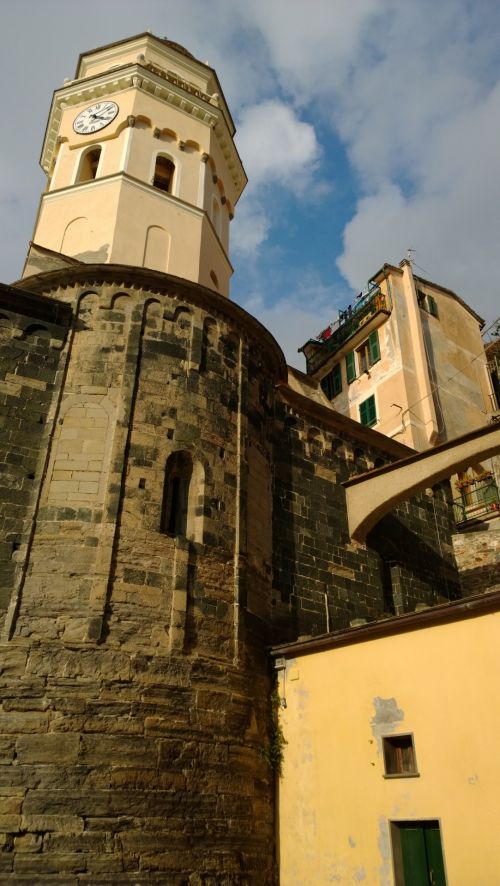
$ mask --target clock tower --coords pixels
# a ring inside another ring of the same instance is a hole
[[[215,73],[176,43],[146,33],[81,54],[75,77],[54,93],[40,161],[49,181],[42,197],[25,277],[42,269],[45,250],[63,254],[81,262],[123,264],[165,272],[228,294],[232,268],[228,257],[229,227],[236,203],[246,183],[246,176],[233,141],[235,128]]]

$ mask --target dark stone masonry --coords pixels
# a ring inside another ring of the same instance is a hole
[[[451,543],[452,515],[439,492],[404,503],[373,530],[365,546],[349,540],[343,483],[353,475],[403,457],[408,449],[330,410],[300,372],[288,374],[281,351],[268,332],[240,308],[214,292],[160,273],[120,266],[88,265],[40,274],[22,282],[27,289],[2,287],[0,316],[1,416],[1,537],[2,611],[0,743],[1,841],[0,878],[3,883],[182,884],[186,886],[273,885],[276,875],[274,804],[275,774],[265,760],[269,741],[271,680],[268,644],[345,627],[358,619],[375,620],[459,595]]]

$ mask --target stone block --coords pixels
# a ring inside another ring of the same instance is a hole
[[[83,832],[84,826],[83,819],[75,815],[65,814],[56,815],[50,814],[27,814],[25,811],[22,817],[22,831],[38,833],[43,832],[56,832],[62,834],[78,834]]]
[[[80,740],[79,735],[59,733],[49,733],[42,735],[26,735],[19,738],[16,745],[17,757],[20,763],[53,763],[64,764],[75,762],[78,757]]]
[[[14,838],[14,847],[16,852],[25,853],[37,853],[42,850],[43,840],[42,834],[34,833],[28,833]]]
[[[80,760],[87,765],[97,766],[110,765],[117,766],[127,764],[139,768],[156,768],[156,750],[153,740],[141,736],[129,735],[125,736],[121,735],[85,734],[81,738],[81,749]]]
[[[49,874],[59,875],[58,879],[63,882],[62,876],[71,873],[76,873],[86,871],[86,861],[85,856],[81,853],[69,853],[52,853],[48,854],[44,853],[37,854],[29,853],[19,853],[15,856],[14,863],[14,870],[16,874],[29,874],[35,877],[39,877]]]
[[[18,832],[21,828],[21,815],[17,814],[0,814],[0,832],[9,833],[14,833]]]
[[[0,788],[0,815],[18,815],[20,814],[24,797],[24,791],[19,792],[19,789],[13,788],[15,789],[4,788]]]
[[[48,728],[49,718],[48,713],[32,712],[12,712],[0,712],[0,733],[7,734],[37,733],[46,732]]]

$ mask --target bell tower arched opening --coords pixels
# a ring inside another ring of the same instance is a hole
[[[154,187],[167,193],[172,193],[173,180],[175,171],[175,166],[172,160],[163,154],[159,154],[156,159],[153,181],[153,185]]]
[[[77,175],[76,183],[81,183],[94,180],[96,178],[102,151],[101,147],[97,146],[85,151],[81,158]]]

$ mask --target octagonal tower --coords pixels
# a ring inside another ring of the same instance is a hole
[[[42,199],[33,239],[36,245],[88,262],[122,263],[171,273],[228,295],[232,269],[228,258],[229,227],[237,201],[246,183],[246,176],[233,141],[235,128],[214,71],[176,44],[148,33],[81,54],[74,79],[54,92],[40,162],[49,179]]]

